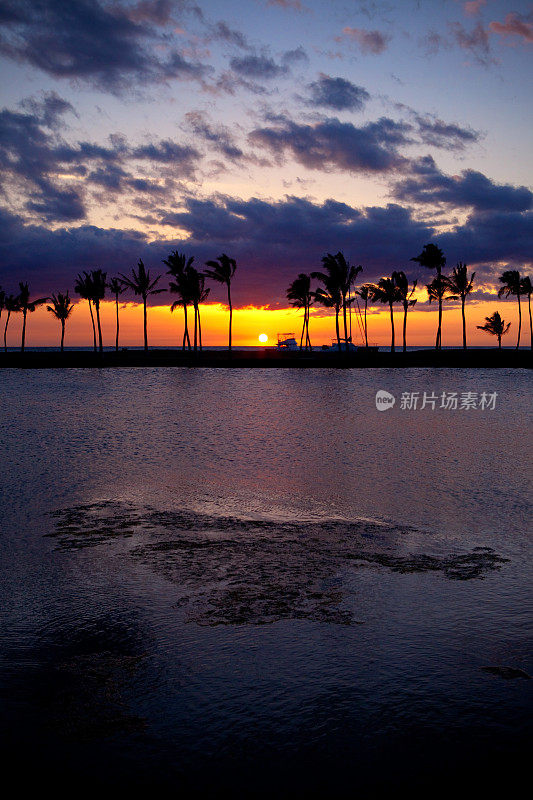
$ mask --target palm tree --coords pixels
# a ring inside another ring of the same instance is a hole
[[[169,254],[168,258],[163,260],[163,263],[169,267],[167,273],[175,279],[169,283],[169,290],[178,295],[180,299],[171,304],[171,313],[181,305],[184,310],[184,330],[182,348],[184,351],[186,342],[190,351],[191,345],[188,330],[188,319],[187,306],[192,303],[190,289],[191,287],[188,272],[192,267],[194,260],[194,256],[187,258],[186,254],[174,251]]]
[[[390,309],[391,331],[391,353],[395,353],[395,333],[393,311],[393,304],[400,300],[398,289],[394,274],[390,277],[384,277],[380,278],[377,284],[372,287],[372,300],[383,303],[388,303]]]
[[[342,295],[338,286],[335,286],[332,281],[331,283],[327,282],[325,288],[318,287],[313,294],[313,297],[315,301],[327,308],[334,308],[335,312],[336,334],[338,350],[341,351],[340,339],[339,318],[339,314],[342,303]],[[312,273],[312,277],[316,277],[317,273]]]
[[[90,313],[93,332],[93,340],[94,352],[97,352],[96,328],[92,308],[92,299],[93,290],[91,277],[86,271],[82,274],[84,275],[78,274],[75,283],[75,291],[82,299],[86,299],[88,302]]]
[[[348,351],[347,307],[349,294],[358,274],[363,270],[361,266],[355,267],[347,262],[341,251],[334,255],[328,253],[321,259],[326,272],[316,272],[312,273],[312,277],[317,279],[324,283],[328,291],[336,291],[340,292],[343,312],[344,336],[346,351]]]
[[[439,303],[439,318],[437,338],[438,344],[437,349],[441,350],[442,334],[442,303],[445,295],[448,290],[449,286],[447,277],[442,275],[441,273],[438,273],[426,287],[428,294],[428,300],[430,304],[435,301]]]
[[[52,294],[51,298],[52,305],[47,305],[47,310],[53,314],[61,323],[61,338],[60,349],[63,354],[64,348],[64,340],[66,319],[68,319],[74,308],[67,289],[66,294],[58,293],[57,295]]]
[[[214,261],[207,261],[205,265],[211,268],[204,271],[205,276],[219,283],[226,285],[227,289],[229,312],[229,352],[232,348],[232,319],[231,282],[235,273],[237,265],[235,260],[223,253]]]
[[[19,282],[19,286],[20,292],[18,298],[18,310],[22,312],[23,316],[23,322],[21,342],[21,352],[23,353],[25,349],[26,321],[28,312],[32,313],[40,306],[47,302],[48,298],[45,297],[30,301],[30,296],[28,283]]]
[[[521,309],[520,296],[522,292],[521,281],[521,277],[519,271],[515,270],[505,270],[499,278],[500,282],[504,284],[498,291],[498,297],[514,295],[517,297],[519,314],[518,329],[518,335],[516,349],[518,350],[520,345],[521,327]]]
[[[0,320],[3,311],[5,308],[5,298],[6,296],[4,291],[0,288]]]
[[[437,278],[440,278],[443,269],[446,264],[446,259],[441,249],[434,244],[430,243],[423,247],[422,252],[417,256],[410,259],[427,268],[436,270]],[[441,349],[442,329],[442,306],[443,294],[438,299],[439,306],[437,334],[436,339],[436,349]]]
[[[369,283],[363,285],[357,290],[355,290],[355,295],[358,295],[364,302],[364,327],[365,345],[368,349],[368,342],[367,319],[367,310],[368,302],[372,299],[372,295],[373,285]]]
[[[7,312],[7,316],[4,331],[4,350],[7,354],[7,331],[11,313],[15,313],[20,311],[19,297],[15,295],[11,294],[12,295],[6,295],[4,299],[4,307]]]
[[[529,276],[525,276],[525,277],[521,279],[521,294],[527,295],[528,299],[529,318],[530,326],[530,344],[532,350],[533,348],[533,326],[532,322],[531,299],[531,295],[533,291],[533,284]]]
[[[100,319],[100,303],[104,298],[107,285],[107,273],[102,271],[101,269],[91,270],[90,276],[91,300],[96,311],[98,333],[99,345],[99,350],[101,354],[103,351],[103,346],[102,333]]]
[[[141,296],[143,301],[143,311],[144,351],[148,352],[147,321],[147,297],[167,291],[164,289],[157,289],[155,288],[162,275],[160,275],[152,280],[150,274],[150,270],[146,270],[145,266],[141,258],[138,263],[137,273],[132,267],[132,277],[130,278],[120,273],[120,278],[125,286],[133,290],[135,294]]]
[[[410,288],[408,279],[403,271],[396,271],[392,273],[392,277],[396,284],[397,288],[398,299],[402,303],[404,311],[403,328],[403,352],[406,353],[406,337],[407,315],[409,307],[413,307],[417,301],[416,299],[412,299],[417,286],[417,282],[416,278],[413,282],[412,288]]]
[[[125,287],[120,279],[116,277],[112,277],[107,285],[111,292],[115,296],[116,312],[116,340],[115,347],[117,353],[119,349],[119,296],[125,291]]]
[[[490,334],[498,337],[498,346],[501,350],[501,339],[508,331],[512,323],[505,324],[505,322],[500,316],[498,311],[496,311],[490,316],[485,318],[485,324],[481,326],[477,326],[478,329],[483,330]]]
[[[463,349],[467,349],[466,329],[465,308],[465,303],[467,295],[473,290],[473,284],[476,273],[475,271],[469,276],[467,270],[467,265],[462,262],[459,262],[448,278],[448,289],[452,294],[446,299],[451,300],[456,300],[461,299],[462,320],[463,342]]]
[[[298,277],[291,283],[287,290],[286,295],[291,305],[297,308],[304,309],[304,318],[300,346],[300,352],[302,349],[305,336],[305,350],[309,349],[312,350],[311,342],[309,334],[309,317],[310,307],[313,302],[314,294],[310,289],[311,276],[304,273],[299,273]]]
[[[205,274],[199,272],[194,267],[190,267],[187,271],[187,280],[189,285],[190,297],[195,312],[194,329],[194,350],[196,353],[198,347],[202,352],[202,338],[200,314],[200,305],[205,302],[210,292],[210,288],[205,288]]]

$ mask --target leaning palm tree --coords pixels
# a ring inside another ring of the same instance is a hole
[[[442,303],[449,286],[447,277],[439,273],[438,273],[426,287],[428,295],[428,300],[430,304],[433,302],[437,302],[439,306],[439,316],[438,333],[437,335],[439,344],[437,349],[441,349],[442,337]]]
[[[93,311],[92,308],[92,298],[93,290],[91,277],[88,272],[84,272],[83,275],[81,273],[77,275],[75,283],[75,291],[82,299],[86,299],[88,302],[90,312],[93,334],[93,342],[94,352],[97,353],[97,347],[96,330]]]
[[[187,258],[186,254],[174,251],[169,254],[168,258],[163,260],[163,263],[169,267],[167,273],[175,279],[169,282],[169,290],[178,295],[179,299],[171,304],[171,312],[181,306],[184,310],[184,329],[182,345],[182,349],[185,350],[186,341],[191,351],[191,344],[188,329],[188,307],[192,302],[190,295],[190,281],[188,273],[194,261],[194,256]]]
[[[5,308],[5,300],[6,296],[5,291],[3,291],[0,287],[0,320],[3,311]]]
[[[205,276],[219,283],[226,285],[227,289],[228,304],[229,310],[229,344],[228,348],[230,352],[232,348],[232,313],[231,290],[231,282],[234,276],[237,266],[235,260],[223,253],[217,257],[217,260],[207,261],[206,264],[210,269],[204,271]]]
[[[395,353],[395,334],[393,310],[393,303],[399,302],[400,298],[394,274],[390,277],[384,277],[380,278],[377,284],[372,287],[372,299],[377,302],[385,303],[389,304],[391,327],[391,353]]]
[[[367,312],[368,302],[372,299],[372,295],[373,285],[368,283],[362,285],[359,289],[355,290],[355,295],[359,296],[363,300],[364,304],[364,327],[365,345],[368,349],[368,340],[367,317]]]
[[[328,290],[334,290],[340,292],[341,298],[341,304],[343,312],[344,338],[346,350],[348,350],[347,308],[350,290],[362,268],[361,266],[355,267],[347,262],[341,251],[334,255],[328,253],[321,259],[326,272],[313,272],[311,277],[319,279],[325,285]]]
[[[160,275],[152,280],[150,274],[150,270],[146,270],[143,260],[139,259],[137,271],[133,268],[131,278],[120,273],[120,277],[125,287],[132,289],[136,295],[141,296],[143,301],[143,320],[144,342],[144,351],[148,352],[147,319],[147,297],[167,291],[164,289],[157,289],[155,288],[162,275]]]
[[[96,312],[98,335],[100,353],[103,353],[103,344],[100,317],[100,303],[104,298],[107,285],[107,273],[102,271],[101,269],[97,269],[90,272],[91,300]]]
[[[517,296],[519,317],[518,324],[518,334],[516,348],[518,350],[520,345],[521,327],[521,310],[520,295],[522,294],[521,279],[519,271],[515,270],[505,270],[499,278],[500,282],[504,285],[498,290],[498,298],[503,296],[507,297],[512,295]]]
[[[498,346],[501,350],[501,337],[507,333],[512,323],[506,323],[500,316],[498,311],[496,311],[490,316],[485,318],[485,324],[481,326],[477,326],[478,329],[483,330],[490,334],[498,337]]]
[[[5,325],[4,330],[4,352],[8,353],[7,352],[7,332],[10,319],[11,313],[16,313],[20,311],[19,297],[15,295],[11,294],[12,295],[6,295],[4,299],[4,307],[7,312],[7,316]]]
[[[298,277],[291,283],[286,292],[287,299],[293,307],[304,310],[304,316],[300,346],[300,352],[302,348],[312,350],[311,342],[309,334],[309,319],[310,307],[313,303],[314,295],[310,288],[311,276],[304,273],[299,273]],[[305,347],[303,344],[305,336]]]
[[[313,294],[313,298],[315,302],[327,308],[335,308],[335,316],[336,334],[338,351],[340,352],[341,348],[340,339],[339,315],[342,304],[342,295],[338,286],[336,286],[331,282],[327,282],[324,288],[319,286]],[[316,277],[316,273],[312,273],[312,277]]]
[[[30,301],[30,296],[28,283],[19,282],[19,286],[20,292],[18,298],[18,309],[23,315],[23,322],[21,342],[21,352],[23,353],[25,349],[26,323],[28,312],[32,313],[40,306],[47,302],[48,297],[45,297]]]
[[[423,247],[422,252],[417,256],[410,259],[424,267],[435,270],[437,278],[441,277],[442,270],[447,263],[442,250],[437,245],[430,243]],[[443,295],[438,298],[438,325],[436,339],[436,349],[441,349],[442,343],[442,307]]]
[[[532,318],[531,301],[531,297],[533,290],[533,284],[529,276],[525,276],[525,277],[521,279],[521,294],[522,294],[528,297],[529,320],[530,326],[530,346],[533,350],[533,327]]]
[[[392,277],[396,284],[397,288],[398,300],[402,303],[404,311],[403,328],[403,352],[406,353],[406,335],[407,317],[408,309],[416,304],[417,300],[416,299],[412,299],[417,286],[417,279],[414,280],[411,288],[409,285],[409,280],[403,271],[396,271],[392,273]]]
[[[202,352],[202,335],[200,313],[200,305],[206,301],[210,292],[210,288],[205,288],[205,274],[199,272],[194,267],[190,267],[187,271],[187,279],[189,284],[190,298],[195,311],[194,326],[194,351],[196,352],[198,348]]]
[[[466,297],[470,294],[473,288],[473,284],[476,273],[475,271],[468,276],[467,265],[460,261],[447,279],[448,285],[448,289],[451,293],[447,300],[456,300],[461,299],[462,322],[463,344],[463,349],[467,349],[465,306]]]
[[[64,348],[65,325],[74,308],[67,289],[66,294],[58,293],[57,295],[53,294],[50,299],[52,304],[47,306],[47,310],[53,314],[61,323],[61,334],[60,349],[63,354]]]
[[[119,296],[126,290],[121,280],[116,277],[112,277],[107,285],[114,297],[115,297],[116,313],[116,340],[115,347],[117,353],[119,349]]]

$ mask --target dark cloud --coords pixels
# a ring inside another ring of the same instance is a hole
[[[255,54],[251,54],[240,57],[235,57],[230,60],[230,67],[236,73],[246,79],[252,78],[253,79],[271,80],[287,73],[287,67],[278,64],[269,56],[263,53],[259,55]]]
[[[339,111],[346,110],[361,110],[370,98],[369,94],[363,87],[356,85],[345,79],[340,77],[334,77],[321,73],[318,80],[309,84],[310,96],[308,101],[310,105],[318,107],[323,107]]]
[[[533,193],[525,187],[518,187],[494,183],[482,173],[469,169],[462,171],[459,176],[449,176],[440,171],[431,157],[428,156],[412,163],[412,174],[395,185],[392,195],[398,200],[423,204],[444,203],[457,208],[467,208],[472,207],[480,211],[526,211],[532,208],[533,201]]]
[[[327,171],[334,168],[347,170],[353,172],[384,172],[394,170],[404,163],[405,159],[397,153],[397,146],[411,142],[407,135],[411,129],[410,125],[384,117],[360,127],[332,118],[313,124],[299,124],[282,117],[276,126],[259,128],[251,132],[249,137],[252,144],[267,148],[281,158],[288,152],[295,160],[308,168]]]
[[[86,80],[105,91],[119,92],[128,86],[135,86],[172,79],[203,79],[210,70],[205,65],[187,60],[179,51],[168,46],[167,39],[150,24],[163,25],[170,17],[170,10],[177,5],[166,2],[141,2],[134,6],[106,5],[96,0],[19,0],[5,3],[0,36],[0,54],[32,65],[57,78],[69,78]],[[167,49],[158,50],[154,44],[166,45]]]
[[[397,204],[359,209],[331,200],[320,204],[299,197],[288,197],[276,202],[252,198],[248,200],[226,197],[200,199],[191,197],[184,202],[183,209],[158,220],[167,223],[171,237],[149,241],[146,235],[130,230],[104,229],[88,226],[50,230],[43,226],[23,225],[19,217],[0,211],[0,283],[9,290],[20,279],[29,279],[35,293],[45,294],[60,287],[71,287],[77,271],[97,265],[109,270],[125,270],[142,258],[150,267],[164,271],[161,261],[171,249],[182,249],[195,256],[199,264],[223,251],[238,259],[239,271],[235,284],[235,304],[285,304],[285,288],[299,271],[309,271],[319,266],[324,252],[341,249],[352,262],[363,264],[365,270],[362,277],[367,282],[400,267],[413,272],[410,260],[428,241],[435,241],[444,249],[449,265],[461,260],[472,266],[482,265],[481,271],[489,281],[495,280],[504,263],[522,268],[531,262],[533,247],[533,212],[492,212],[471,215],[465,223],[446,233],[437,234],[432,226],[416,219],[410,210]],[[181,232],[174,239],[171,234],[173,226]]]
[[[219,21],[211,26],[211,31],[209,39],[223,41],[241,50],[250,51],[253,49],[242,32],[231,28],[228,25],[225,21]]]
[[[370,30],[348,26],[343,29],[341,36],[336,37],[336,41],[342,42],[346,39],[356,42],[363,53],[376,55],[380,54],[387,48],[388,44],[392,37],[377,30]]]
[[[468,127],[462,127],[455,123],[445,123],[444,121],[426,116],[417,115],[415,117],[421,141],[425,143],[442,149],[455,150],[463,150],[466,145],[478,142],[481,135],[478,132]]]
[[[201,112],[190,112],[185,115],[188,124],[195,136],[199,137],[210,144],[215,150],[231,160],[240,160],[244,155],[242,149],[237,146],[228,127],[220,124],[216,125],[211,124],[206,115]]]

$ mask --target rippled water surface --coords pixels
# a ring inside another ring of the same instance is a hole
[[[20,779],[29,764],[42,781],[173,786],[190,794],[215,793],[222,786],[289,796],[382,786],[433,787],[447,781],[509,785],[525,763],[533,668],[528,624],[531,544],[531,375],[525,371],[399,370],[126,370],[2,371],[0,387],[2,467],[1,605],[2,625],[0,680],[5,753]],[[400,407],[401,392],[497,392],[496,410],[405,410]],[[394,409],[378,413],[373,399],[380,388],[398,397]]]

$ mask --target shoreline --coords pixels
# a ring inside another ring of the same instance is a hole
[[[163,349],[150,351],[136,350],[106,351],[102,354],[89,351],[37,352],[33,351],[0,353],[0,368],[36,369],[159,367],[204,368],[372,368],[509,368],[531,369],[533,362],[533,352],[529,350],[441,350],[413,350],[408,352],[336,353],[330,353],[318,350],[311,353],[266,351],[256,352],[235,350],[230,354],[226,351],[206,351],[194,353]]]

